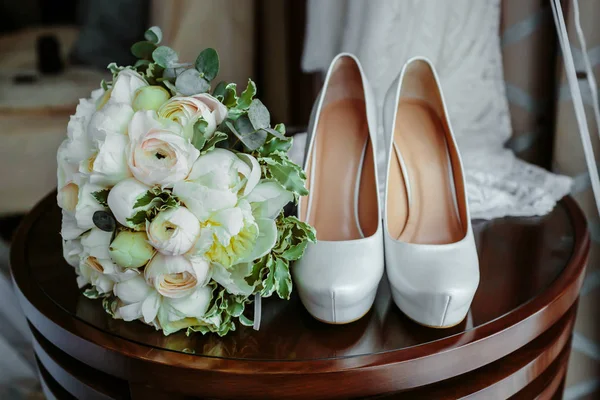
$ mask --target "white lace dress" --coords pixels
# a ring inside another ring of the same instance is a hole
[[[547,214],[558,200],[569,192],[571,184],[570,178],[553,174],[518,159],[503,145],[512,134],[504,83],[499,38],[500,0],[486,1],[458,0],[449,1],[429,0],[309,0],[307,33],[303,59],[303,69],[307,71],[325,71],[335,54],[344,51],[356,54],[361,61],[381,109],[386,92],[408,58],[417,55],[423,55],[431,59],[438,71],[465,166],[468,195],[472,217],[488,219],[505,216],[530,216]],[[379,125],[378,162],[382,189],[385,177],[383,166],[385,150],[390,143],[385,143],[383,129]]]

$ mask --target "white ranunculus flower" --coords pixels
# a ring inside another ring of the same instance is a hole
[[[260,178],[260,166],[253,156],[245,154],[237,154],[225,149],[216,149],[199,157],[196,161],[186,181],[176,182],[173,188],[173,192],[202,223],[217,211],[232,208],[237,204],[238,197],[251,192]]]
[[[127,135],[128,131],[128,126],[133,116],[134,112],[131,106],[127,104],[117,103],[113,103],[111,102],[93,114],[88,126],[88,134],[92,143],[102,143],[107,135],[114,134]]]
[[[149,242],[160,252],[164,254],[174,256],[186,253],[195,243],[200,233],[200,224],[198,220],[186,207],[169,208],[158,213],[151,223],[147,223],[147,231]]]
[[[115,318],[122,319],[126,321],[131,321],[140,319],[149,324],[155,319],[161,303],[162,298],[156,290],[147,284],[143,276],[139,275],[128,280],[114,284],[113,292],[119,299],[121,304],[117,309],[115,313]]]
[[[138,73],[132,69],[126,68],[119,72],[110,89],[104,93],[102,97],[98,99],[97,108],[101,109],[108,103],[119,103],[131,106],[133,101],[134,95],[137,89],[148,85],[144,78]]]
[[[259,183],[250,193],[245,199],[251,204],[254,216],[257,218],[269,218],[273,219],[277,217],[285,205],[293,200],[293,194],[281,186],[278,182],[265,180]]]
[[[83,250],[85,254],[99,259],[110,259],[109,251],[109,247],[112,237],[112,232],[106,232],[101,230],[97,228],[92,228],[91,230],[81,237],[81,245],[83,246]]]
[[[100,259],[93,256],[84,256],[81,259],[78,269],[78,274],[77,281],[80,288],[88,284],[94,285],[99,293],[108,293],[113,290],[115,283],[126,281],[134,277],[139,275],[139,271],[132,269],[125,269],[118,266],[109,259]]]
[[[100,147],[91,167],[90,176],[90,183],[106,186],[113,186],[127,178],[132,176],[128,166],[126,153],[129,143],[129,137],[116,133],[106,135],[104,142],[98,145]]]
[[[199,118],[203,118],[207,122],[207,126],[204,133],[207,138],[211,137],[219,124],[221,124],[227,115],[227,107],[210,94],[205,93],[187,97],[181,96],[175,96],[170,99],[158,109],[158,116],[175,121],[184,127],[185,136],[191,140],[193,133],[193,125],[197,122]]]
[[[162,329],[164,334],[167,335],[189,327],[203,324],[201,320],[204,316],[211,302],[213,289],[207,285],[202,287],[198,287],[190,293],[184,297],[178,298],[164,298],[157,314],[159,324]]]
[[[171,298],[177,298],[186,296],[190,293],[198,286],[204,286],[210,280],[210,272],[209,265],[206,261],[199,258],[191,260],[183,256],[167,256],[158,252],[147,265],[144,271],[144,275],[147,283],[152,286],[163,296]]]
[[[69,240],[76,239],[90,228],[80,228],[77,223],[75,216],[75,214],[63,209],[62,214],[61,235],[64,240]]]
[[[128,151],[128,161],[131,172],[140,181],[150,186],[159,185],[163,187],[170,186],[177,182],[186,179],[193,165],[200,153],[183,135],[181,126],[175,122],[159,119],[154,111],[140,111],[135,113],[129,127],[129,133],[130,143]]]
[[[136,202],[142,197],[146,195],[151,188],[132,178],[128,178],[116,184],[109,192],[107,203],[115,218],[121,225],[134,229],[137,227],[129,221],[128,218],[132,218],[137,212],[146,209],[143,207],[134,207]]]
[[[67,263],[73,267],[77,267],[80,262],[81,255],[83,252],[83,247],[79,239],[73,239],[71,240],[63,240],[63,256]]]
[[[78,227],[84,229],[89,229],[95,227],[93,220],[93,216],[96,211],[104,210],[105,208],[93,197],[92,193],[106,189],[106,187],[90,183],[86,183],[79,187],[79,192],[78,201],[75,210],[75,218],[76,218]]]

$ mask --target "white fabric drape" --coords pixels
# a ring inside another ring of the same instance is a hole
[[[407,59],[416,55],[424,55],[432,60],[438,71],[465,166],[468,196],[472,217],[488,219],[505,216],[543,215],[549,212],[558,200],[569,192],[571,183],[569,178],[552,174],[540,168],[517,159],[511,151],[503,147],[512,134],[504,83],[499,38],[500,0],[482,1],[460,0],[447,1],[427,0],[331,0],[325,1],[309,0],[306,42],[303,57],[303,70],[308,71],[325,71],[335,54],[344,51],[356,54],[361,61],[381,109],[387,90]],[[379,123],[378,163],[380,171],[380,188],[383,189],[385,177],[383,166],[385,150],[389,144]]]
[[[0,365],[0,398],[7,399],[25,398],[39,389],[37,382],[37,375],[31,342],[31,335],[25,318],[19,305],[8,274],[9,256],[9,246],[0,239]]]

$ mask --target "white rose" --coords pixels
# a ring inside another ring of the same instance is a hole
[[[187,255],[192,259],[201,257],[213,263],[228,268],[235,264],[251,261],[268,253],[276,243],[277,231],[274,220],[265,218],[255,219],[252,214],[250,204],[242,198],[236,207],[218,211],[211,215],[202,225],[200,237]]]
[[[66,184],[60,188],[57,192],[57,202],[60,208],[61,208],[74,214],[78,202],[79,190],[78,185],[72,182]]]
[[[80,228],[77,223],[75,216],[75,214],[63,209],[62,214],[61,235],[64,240],[69,240],[76,239],[90,228]]]
[[[110,259],[109,250],[110,243],[112,238],[112,232],[106,232],[101,230],[97,228],[92,228],[90,231],[81,237],[81,244],[83,247],[83,252],[87,255],[100,259]]]
[[[134,207],[137,200],[146,195],[151,188],[132,178],[128,178],[118,183],[110,190],[107,201],[109,207],[115,218],[121,225],[134,229],[137,227],[127,219],[134,217],[137,212],[146,209],[143,207]]]
[[[127,178],[132,176],[128,166],[126,154],[129,142],[128,137],[117,133],[118,134],[108,134],[105,138],[104,142],[100,144],[98,152],[91,166],[90,177],[90,183],[106,186],[113,186]]]
[[[114,134],[127,135],[128,130],[128,126],[134,114],[132,107],[130,105],[122,103],[113,103],[111,102],[100,110],[93,114],[88,126],[88,135],[91,141],[97,144],[102,143],[107,135]]]
[[[79,171],[79,166],[80,160],[71,153],[74,149],[69,147],[69,139],[65,139],[57,150],[57,186],[59,190],[68,184],[73,183],[77,184],[81,183],[82,177]]]
[[[269,218],[274,219],[279,215],[284,206],[293,200],[293,194],[282,187],[279,183],[272,181],[262,181],[254,188],[246,198],[247,201],[251,204],[254,216],[257,218]]]
[[[227,108],[214,97],[209,94],[205,93],[187,97],[181,96],[173,97],[164,104],[158,110],[158,116],[169,119],[178,123],[185,128],[184,131],[187,138],[191,140],[193,133],[193,126],[200,118],[204,119],[207,123],[204,134],[209,139],[215,131],[218,125],[221,124],[227,115]]]
[[[164,298],[157,314],[159,324],[163,331],[163,334],[167,335],[192,326],[200,325],[203,323],[201,319],[204,317],[212,299],[212,288],[207,286],[197,288],[186,296],[179,298]]]
[[[76,218],[78,227],[84,229],[89,229],[95,227],[93,220],[93,216],[96,211],[104,210],[105,208],[93,197],[92,193],[106,189],[106,187],[90,183],[86,183],[79,188],[78,202],[75,208],[75,218]]]
[[[200,233],[200,224],[198,220],[189,210],[184,207],[178,207],[162,211],[155,217],[151,223],[147,223],[147,231],[149,242],[161,253],[174,256],[186,253],[195,243]]]
[[[102,109],[108,102],[126,104],[131,106],[133,101],[134,95],[137,89],[149,85],[140,74],[133,70],[128,68],[125,68],[119,72],[113,83],[111,88],[103,94],[103,95],[98,101],[97,109]]]
[[[192,261],[182,256],[166,256],[158,252],[147,265],[144,271],[144,275],[147,283],[152,286],[162,295],[166,297],[173,298],[183,297],[189,294],[198,286],[204,286],[210,278],[209,271],[209,266],[207,262],[201,259],[195,259]]]
[[[161,303],[162,298],[154,288],[148,285],[142,276],[140,275],[125,281],[114,284],[113,292],[119,299],[122,304],[115,312],[115,318],[122,319],[126,321],[131,321],[140,319],[149,324],[155,319]]]
[[[154,111],[140,111],[135,113],[129,127],[130,145],[128,151],[128,162],[131,171],[136,178],[149,186],[160,185],[164,187],[169,186],[186,178],[199,155],[199,150],[194,147],[189,140],[182,136],[182,129],[180,125],[171,121],[164,120],[160,121]]]
[[[234,207],[238,200],[238,195],[243,195],[251,192],[260,179],[260,167],[254,156],[243,154],[237,154],[225,149],[216,149],[199,157],[194,164],[187,180],[175,183],[173,192],[202,223],[211,215],[217,211]]]
[[[80,289],[88,284],[92,284],[96,288],[99,293],[108,293],[113,290],[115,283],[126,281],[136,276],[139,276],[139,271],[132,269],[126,269],[119,267],[109,259],[100,259],[93,256],[86,256],[81,259],[78,271],[77,281]]]
[[[73,267],[77,267],[79,265],[80,261],[81,254],[83,253],[83,247],[79,239],[75,239],[71,240],[63,240],[63,256],[67,263]]]

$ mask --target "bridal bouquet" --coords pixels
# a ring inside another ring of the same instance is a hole
[[[145,33],[145,40],[132,45],[132,53],[139,59],[133,66],[121,67],[109,64],[113,82],[105,82],[86,99],[82,99],[68,124],[67,137],[58,150],[58,203],[62,210],[63,257],[76,269],[78,283],[88,298],[101,298],[105,310],[114,318],[129,321],[138,320],[162,330],[165,335],[178,331],[225,334],[234,329],[236,318],[242,325],[253,325],[245,310],[255,296],[267,297],[275,293],[282,299],[289,299],[292,289],[289,263],[300,258],[309,242],[316,241],[313,228],[294,217],[284,217],[282,210],[285,205],[308,193],[303,170],[288,158],[287,152],[292,144],[283,124],[271,125],[269,111],[255,96],[257,88],[252,80],[239,95],[234,83],[221,82],[211,87],[219,69],[219,57],[214,49],[204,49],[193,64],[180,62],[175,51],[160,44],[161,30],[154,26]]]

